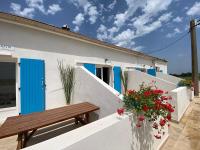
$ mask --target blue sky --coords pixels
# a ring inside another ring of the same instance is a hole
[[[200,1],[194,0],[59,0],[55,1],[39,0],[10,0],[8,1],[0,1],[0,11],[12,13],[37,20],[60,27],[64,24],[68,24],[71,30],[85,35],[94,38],[120,46],[147,53],[161,49],[182,36],[188,31],[189,23],[190,19],[195,18],[200,18]],[[164,50],[156,53],[152,53],[151,55],[163,58],[169,61],[168,66],[169,73],[174,73],[191,72],[191,59],[190,36],[188,33],[184,38],[175,44]],[[197,43],[200,48],[200,29],[198,26],[197,31]],[[198,48],[198,59],[200,63],[200,51]],[[199,69],[200,71],[200,64]]]

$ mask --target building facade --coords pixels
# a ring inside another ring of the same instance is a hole
[[[121,92],[121,86],[120,71],[126,69],[132,69],[147,70],[150,74],[156,70],[167,74],[167,61],[138,52],[116,46],[86,37],[82,35],[33,20],[4,13],[0,13],[0,82],[0,121],[4,121],[6,117],[14,115],[23,114],[45,110],[66,105],[58,68],[58,61],[61,61],[65,64],[73,66],[83,66],[119,92]]]

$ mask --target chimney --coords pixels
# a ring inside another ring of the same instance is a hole
[[[66,24],[62,26],[62,29],[69,31],[70,31],[70,29],[67,24]]]

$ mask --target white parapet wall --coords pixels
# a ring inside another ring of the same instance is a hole
[[[142,83],[143,81],[146,84],[148,84],[152,82],[152,81],[156,81],[156,86],[161,89],[165,91],[169,91],[168,92],[172,90],[176,89],[176,87],[177,85],[173,83],[159,78],[140,71],[134,70],[130,71],[128,71],[128,89],[132,89],[137,90],[139,89],[139,87]]]
[[[157,77],[164,80],[171,82],[177,85],[182,79],[183,81],[183,79],[167,74],[165,74],[161,72],[157,72],[156,74],[156,78]]]
[[[85,101],[90,102],[100,107],[99,114],[98,112],[99,118],[101,118],[114,113],[115,111],[116,113],[117,108],[121,107],[121,101],[119,97],[118,98],[119,93],[114,89],[103,81],[88,71],[88,70],[81,66],[82,67],[77,67],[75,70],[75,84],[73,98],[73,103],[76,103]]]
[[[175,106],[175,112],[172,113],[172,119],[178,122],[179,122],[182,117],[184,113],[188,107],[193,97],[193,92],[189,89],[186,87],[180,87],[176,89],[171,91],[169,94],[171,95],[173,100],[172,101],[168,101],[174,106]]]
[[[125,115],[122,117],[120,119],[116,113],[111,115],[110,115],[94,122],[56,137],[48,140],[26,148],[23,150],[47,150],[45,149],[52,150],[148,150],[158,150],[166,140],[168,136],[168,128],[165,129],[165,135],[160,139],[155,138],[152,132],[152,128],[149,123],[145,127],[137,128],[128,115]]]

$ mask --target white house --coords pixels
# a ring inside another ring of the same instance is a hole
[[[62,106],[66,104],[58,69],[58,60],[60,60],[67,64],[74,66],[84,66],[91,72],[103,80],[109,85],[121,93],[121,88],[120,69],[149,69],[149,74],[154,73],[155,69],[167,74],[167,61],[162,59],[150,56],[137,51],[135,51],[120,47],[97,40],[89,38],[80,34],[37,21],[9,14],[5,13],[0,13],[0,121],[4,120],[9,116],[29,113]]]

